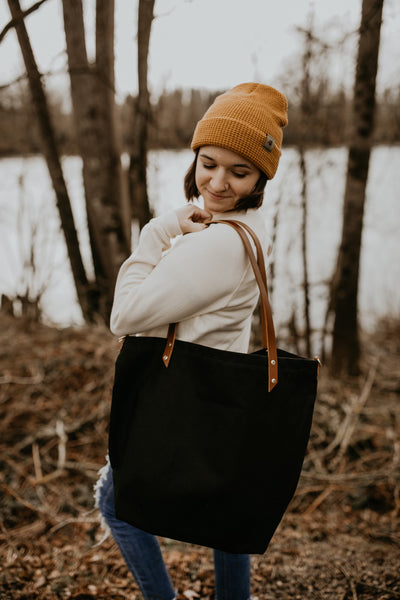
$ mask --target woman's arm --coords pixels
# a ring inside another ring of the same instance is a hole
[[[249,265],[240,237],[229,226],[215,225],[205,228],[203,224],[189,219],[190,223],[179,225],[182,220],[188,220],[187,207],[182,207],[186,210],[181,214],[177,211],[152,220],[142,231],[137,249],[122,266],[118,276],[111,318],[111,330],[116,335],[123,335],[141,332],[173,322],[180,322],[188,318],[226,306],[246,272]],[[194,231],[182,237],[168,253],[163,255],[164,251],[170,248],[170,240],[181,233],[182,229],[193,227],[197,225]]]

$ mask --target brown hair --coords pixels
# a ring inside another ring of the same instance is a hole
[[[236,204],[233,210],[246,210],[250,208],[259,208],[262,204],[264,196],[264,191],[268,178],[265,173],[261,172],[258,180],[251,194],[239,200]],[[185,176],[184,181],[184,190],[186,198],[189,201],[199,197],[199,192],[196,185],[195,176],[198,154],[198,149],[196,155]]]

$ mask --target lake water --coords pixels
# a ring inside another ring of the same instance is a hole
[[[62,326],[81,323],[82,319],[73,284],[47,169],[43,159],[37,156],[4,158],[0,162],[0,292],[12,296],[25,291],[27,284],[34,294],[42,290],[42,307],[47,321]],[[382,147],[374,148],[372,153],[365,211],[361,261],[359,306],[361,324],[366,329],[372,329],[379,318],[389,315],[400,317],[400,200],[400,147]],[[322,326],[326,309],[327,285],[331,278],[341,233],[343,198],[347,158],[347,152],[344,148],[309,150],[306,156],[309,212],[307,230],[312,326],[318,331]],[[278,225],[273,253],[274,271],[272,302],[277,330],[283,332],[294,309],[301,323],[303,301],[301,286],[303,276],[301,252],[301,185],[298,156],[293,148],[284,152],[277,175],[267,186],[263,209],[266,222],[272,233],[274,218],[278,210]],[[183,176],[192,159],[191,151],[153,151],[149,157],[149,196],[156,215],[185,203],[182,187]],[[66,157],[62,163],[72,203],[84,258],[89,274],[91,269],[81,175],[81,163],[79,157]],[[35,272],[29,267],[32,245],[35,249]]]

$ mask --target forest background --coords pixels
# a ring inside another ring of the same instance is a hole
[[[31,298],[27,287],[25,297],[3,298],[0,325],[1,515],[0,548],[1,555],[0,594],[1,599],[75,598],[80,600],[138,598],[139,593],[111,539],[97,545],[102,536],[97,514],[93,511],[92,488],[104,459],[114,360],[119,348],[105,327],[101,302],[83,327],[58,329],[41,324],[40,297]],[[347,351],[354,337],[364,350],[357,358],[356,373],[322,370],[311,440],[300,484],[293,502],[265,557],[252,557],[253,593],[260,599],[364,600],[400,598],[400,541],[399,516],[400,511],[399,322],[395,315],[381,321],[373,333],[359,331],[355,306],[349,325],[342,321],[342,343]],[[400,140],[400,77],[395,76],[375,93],[376,69],[370,70],[379,45],[381,0],[364,0],[367,21],[376,34],[364,50],[367,59],[353,86],[330,77],[330,58],[339,56],[339,64],[356,67],[356,52],[346,54],[349,37],[354,40],[370,30],[364,23],[349,32],[343,25],[343,44],[331,46],[310,18],[295,30],[300,39],[298,52],[283,71],[283,87],[290,99],[290,124],[285,133],[285,145],[295,148],[300,163],[303,230],[302,264],[305,317],[312,287],[307,279],[307,206],[312,194],[305,157],[312,148],[343,146],[365,159],[376,144],[396,145]],[[113,115],[121,150],[131,157],[131,165],[139,156],[146,167],[145,155],[149,149],[188,147],[193,126],[218,91],[216,87],[165,89],[149,96],[149,110],[141,104],[148,86],[139,83],[139,94],[120,98],[115,106],[110,64],[103,43],[98,46],[97,64],[88,60],[78,74],[91,76],[90,86],[101,82],[99,97],[106,87],[109,98],[101,96],[105,114]],[[3,156],[25,156],[46,151],[24,73],[0,88],[0,151]],[[213,598],[212,559],[208,550],[162,539],[163,549],[181,600]],[[51,84],[53,73],[37,73],[36,81],[44,83],[54,135],[54,151],[46,154],[50,161],[62,155],[82,154],[82,134],[76,133],[76,115],[89,96],[83,92],[73,111],[64,87]],[[85,190],[90,228],[99,227],[103,243],[94,247],[97,292],[110,291],[122,252],[110,243],[110,213],[104,209],[96,222],[89,202],[105,165],[91,172],[92,182]],[[358,209],[355,219],[362,228],[362,213],[368,169],[363,162],[361,173],[351,167],[349,179],[364,180],[356,195],[345,194],[344,207],[353,200]],[[79,31],[72,25],[72,11],[81,3],[77,0],[63,0],[69,59],[78,46],[67,37]],[[307,350],[307,327],[291,325],[292,345]],[[109,17],[98,22],[102,42],[114,39]],[[100,258],[112,256],[107,247],[113,249],[114,264],[106,283]],[[92,133],[104,126],[93,118],[89,130],[89,151],[98,152]],[[146,149],[135,147],[145,115]],[[114,2],[97,1],[97,14],[104,17]],[[16,319],[12,304],[25,302],[29,309]],[[139,73],[147,70],[147,52],[139,56]],[[361,230],[350,246],[358,253],[361,245]],[[25,264],[28,272],[37,256],[32,251]],[[89,295],[94,293],[93,281],[84,280]],[[224,20],[223,35],[230,35],[230,24]],[[35,18],[40,18],[43,2],[38,1]],[[141,0],[138,8],[152,6],[151,0]],[[18,0],[8,0],[8,5],[18,11]],[[151,13],[146,26],[148,35],[154,18]],[[351,271],[352,284],[357,283],[357,269]],[[77,75],[76,65],[62,70]],[[107,190],[104,207],[114,198]],[[137,45],[144,44],[139,25]],[[346,367],[356,364],[350,355]],[[106,77],[97,77],[101,67]],[[314,3],[317,14],[322,3]],[[3,28],[0,36],[11,35]]]
[[[352,92],[343,88],[337,90],[329,88],[329,79],[323,76],[313,91],[310,110],[313,116],[309,120],[305,139],[302,125],[302,109],[298,102],[290,102],[289,123],[285,131],[285,147],[298,146],[305,143],[312,146],[328,147],[337,146],[348,146],[351,136],[352,102]],[[195,125],[216,96],[225,90],[211,90],[198,89],[178,89],[171,91],[164,90],[151,104],[151,119],[149,125],[149,149],[177,149],[188,148]],[[17,89],[0,89],[0,156],[19,155],[40,153],[41,149],[40,135],[32,104],[26,84],[20,83]],[[377,98],[376,121],[373,134],[373,145],[400,143],[400,84],[394,82],[393,86],[382,91]],[[60,93],[50,86],[49,101],[58,143],[61,153],[65,155],[79,154],[75,133],[72,113],[65,108],[64,92]],[[121,133],[123,151],[129,151],[135,117],[136,96],[127,95],[122,104],[117,105],[118,129]]]

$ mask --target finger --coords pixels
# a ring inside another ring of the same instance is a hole
[[[185,205],[176,210],[180,227],[183,234],[188,233],[194,231],[199,231],[205,228],[205,223],[211,221],[212,215],[205,210],[199,207],[192,205]],[[198,227],[192,227],[195,223]]]
[[[191,219],[196,222],[204,222],[208,220],[208,221],[212,218],[212,214],[205,210],[198,207],[194,207],[194,210],[191,216]]]

